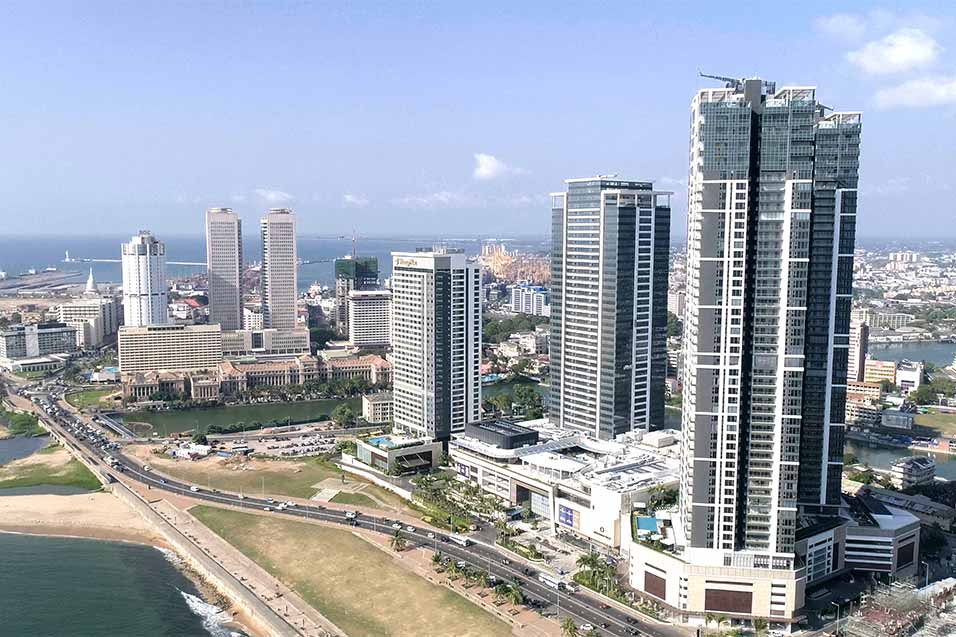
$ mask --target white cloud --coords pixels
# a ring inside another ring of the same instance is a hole
[[[876,195],[884,196],[889,195],[900,195],[909,191],[911,179],[908,177],[894,177],[882,182],[875,184],[869,191]]]
[[[866,31],[866,21],[862,16],[851,14],[840,13],[834,15],[817,18],[816,23],[817,29],[832,37],[849,40],[858,40],[863,37]]]
[[[876,105],[882,109],[905,108],[926,108],[944,105],[956,105],[956,76],[927,77],[908,80],[896,86],[879,90],[875,96]]]
[[[245,194],[235,194],[231,196],[230,195],[230,200],[235,203],[241,203],[245,202],[247,198]]]
[[[942,49],[933,37],[920,29],[907,27],[900,29],[880,39],[868,43],[861,48],[846,54],[847,59],[867,73],[874,74],[882,74],[906,71],[932,64],[938,57]]]
[[[477,201],[472,197],[463,193],[443,190],[436,192],[401,196],[393,200],[393,204],[401,208],[420,209],[463,208],[478,205]]]
[[[288,203],[294,200],[294,197],[290,194],[280,190],[259,187],[254,190],[255,194],[262,199],[271,204],[283,204]]]
[[[525,171],[519,168],[513,167],[507,164],[493,155],[482,153],[474,153],[475,165],[473,175],[474,179],[484,181],[493,179],[510,174],[523,174]]]
[[[365,196],[360,194],[346,193],[343,196],[343,204],[347,207],[352,207],[359,208],[366,207],[369,203],[369,199]]]

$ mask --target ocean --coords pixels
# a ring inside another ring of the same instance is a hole
[[[40,270],[53,266],[61,270],[82,272],[84,276],[76,281],[83,284],[90,266],[97,281],[119,283],[122,279],[120,263],[63,263],[67,250],[71,258],[120,259],[120,245],[130,239],[128,234],[107,237],[0,237],[0,270],[13,276],[32,268]],[[298,255],[301,260],[318,262],[300,266],[298,281],[300,291],[304,291],[314,282],[329,286],[334,284],[333,259],[351,254],[352,237],[321,237],[300,235],[298,239]],[[391,251],[413,251],[419,247],[430,248],[437,245],[463,249],[467,254],[478,255],[483,240],[470,238],[434,237],[360,238],[355,248],[360,256],[378,257],[382,279],[391,276]],[[167,261],[204,263],[206,258],[204,237],[199,236],[156,236],[167,244]],[[245,226],[243,241],[244,260],[248,263],[261,260],[261,244],[256,227]],[[523,239],[505,240],[508,249],[543,253],[549,251],[549,241],[543,237],[539,239]],[[180,277],[204,271],[205,266],[183,266],[167,265],[167,276]]]
[[[204,602],[193,584],[157,549],[139,545],[95,540],[0,534],[0,635],[42,637],[98,637],[109,636],[140,637],[227,637],[233,633],[223,625],[223,618],[217,608]]]

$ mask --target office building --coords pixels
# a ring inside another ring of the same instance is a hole
[[[936,462],[932,456],[911,456],[902,458],[894,463],[891,467],[890,474],[891,483],[898,489],[902,490],[910,487],[934,482],[936,475]]]
[[[466,423],[479,420],[481,399],[480,369],[481,341],[480,266],[459,251],[393,252],[391,339],[392,343],[394,422],[396,429],[413,435],[447,441],[453,433],[463,431]]]
[[[206,211],[206,242],[209,310],[209,323],[220,323],[223,330],[237,330],[242,328],[242,288],[243,266],[241,220],[230,208],[211,208]]]
[[[915,320],[915,315],[905,313],[881,311],[869,308],[860,308],[852,311],[852,320],[865,323],[872,329],[885,330],[896,330],[906,326],[910,323]]]
[[[119,317],[119,305],[114,297],[102,297],[88,296],[60,305],[57,309],[58,321],[72,326],[77,329],[77,345],[81,348],[93,348],[98,347],[108,338],[114,335],[118,329]]]
[[[76,328],[61,322],[46,322],[44,323],[25,325],[19,324],[0,329],[0,359],[14,360],[39,358],[54,354],[62,354],[74,352],[77,348]]]
[[[387,290],[353,290],[348,293],[348,334],[349,342],[356,347],[386,347],[390,345],[391,313],[391,292]]]
[[[191,371],[216,369],[223,359],[223,339],[220,325],[216,324],[201,325],[174,325],[124,326],[120,328],[118,337],[119,365],[121,373],[157,371]]]
[[[668,312],[682,319],[684,313],[686,302],[686,295],[684,291],[669,291],[667,297],[667,308]]]
[[[865,366],[868,352],[869,326],[864,322],[857,322],[851,321],[849,340],[849,346],[847,376],[847,382],[859,381],[863,381]]]
[[[222,332],[223,355],[230,357],[293,355],[310,354],[310,331],[302,326],[291,329],[263,329],[226,331]]]
[[[895,384],[896,382],[896,375],[897,363],[894,361],[885,361],[869,358],[864,362],[864,382],[880,384],[883,380]]]
[[[291,329],[296,326],[297,268],[296,227],[295,216],[290,209],[269,209],[267,214],[261,221],[262,253],[262,266],[261,273],[263,328]]]
[[[169,323],[168,310],[167,282],[165,269],[166,255],[165,244],[157,239],[148,231],[142,231],[122,246],[123,298],[124,325],[131,327],[150,325],[162,325]]]
[[[243,321],[242,330],[262,330],[264,325],[262,309],[261,305],[248,305],[243,307]]]
[[[510,286],[511,299],[510,303],[512,312],[540,316],[550,316],[550,294],[547,288],[540,286],[536,286],[525,283]]]
[[[388,391],[366,394],[362,398],[362,418],[367,422],[371,424],[376,424],[391,423],[393,416],[393,397],[392,392]]]
[[[666,373],[667,297],[670,214],[669,193],[654,191],[651,183],[596,177],[566,180],[567,192],[552,193],[552,254],[550,372],[551,395],[550,417],[557,423],[607,440],[635,429],[650,430],[664,425],[664,381]]]
[[[681,494],[678,514],[663,534],[675,549],[661,552],[637,544],[631,554],[632,584],[662,600],[686,621],[701,624],[708,612],[767,618],[773,628],[787,628],[800,620],[807,575],[797,553],[797,542],[815,543],[828,524],[840,527],[841,483],[861,117],[859,113],[835,112],[817,102],[814,87],[783,87],[757,79],[728,80],[724,88],[699,90],[691,104],[687,285],[684,334]]]
[[[378,286],[379,274],[378,261],[376,257],[354,257],[336,259],[334,264],[335,274],[335,296],[336,300],[335,313],[336,329],[340,335],[345,336],[350,334],[349,318],[350,314],[349,295],[352,290],[359,290],[374,289]]]

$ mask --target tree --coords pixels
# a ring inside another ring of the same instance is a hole
[[[845,452],[843,459],[843,464],[846,466],[854,465],[859,463],[859,460],[855,454],[849,452]]]
[[[510,585],[507,592],[506,597],[511,604],[517,606],[523,603],[525,599],[523,593],[517,585]]]
[[[921,405],[936,404],[938,400],[937,396],[931,385],[923,383],[917,389],[910,393],[909,398],[914,402]]]
[[[332,413],[332,420],[339,426],[345,428],[351,427],[355,422],[355,414],[352,408],[346,404],[341,404],[334,409]]]
[[[208,445],[208,437],[203,433],[197,432],[192,435],[192,442],[196,444],[203,445]]]
[[[526,358],[521,358],[512,364],[509,371],[515,376],[523,376],[527,371],[531,364],[530,360]]]
[[[668,312],[667,327],[667,334],[668,338],[679,337],[682,335],[682,322],[680,318],[671,312]]]
[[[578,628],[574,621],[571,617],[566,617],[561,623],[562,637],[578,637],[579,633]]]
[[[752,621],[752,625],[756,635],[758,637],[766,632],[768,628],[768,620],[761,618],[754,618]]]
[[[399,552],[405,549],[407,545],[407,541],[400,531],[396,530],[390,539],[390,544],[391,548],[397,552]]]
[[[729,619],[723,615],[716,615],[715,619],[718,629],[718,633],[720,633],[722,629],[721,628],[724,623],[729,623]]]
[[[435,552],[432,556],[431,560],[433,564],[437,566],[441,564],[443,559],[441,552]]]
[[[882,393],[893,393],[897,391],[897,387],[894,382],[886,379],[880,381],[880,387]]]
[[[513,402],[511,396],[503,393],[493,397],[491,401],[502,414],[511,414],[512,410],[512,404]]]
[[[328,342],[332,340],[335,336],[335,332],[333,329],[326,327],[318,327],[309,329],[310,335],[310,342],[313,352],[322,349],[324,349]]]

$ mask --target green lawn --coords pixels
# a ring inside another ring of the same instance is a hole
[[[956,435],[956,414],[946,413],[934,411],[926,414],[917,414],[915,417],[915,424],[935,429],[939,434],[951,437]]]
[[[290,418],[294,421],[316,420],[323,416],[328,417],[339,404],[348,404],[357,413],[361,411],[361,397],[339,400],[325,400],[245,405],[152,412],[148,411],[134,412],[124,415],[123,419],[125,423],[140,422],[151,424],[155,432],[163,435],[190,430],[205,432],[211,424],[228,425],[242,422],[250,425],[257,422],[264,423]]]
[[[0,407],[0,423],[10,435],[17,436],[37,436],[46,434],[46,430],[39,425],[37,416],[31,413],[14,411],[8,411]]]
[[[116,388],[105,388],[101,389],[88,390],[68,395],[66,399],[69,404],[79,409],[101,405],[100,399],[108,395],[117,392]]]
[[[397,564],[393,556],[344,530],[281,518],[202,506],[193,507],[190,512],[207,526],[265,569],[291,587],[310,604],[348,634],[375,637],[412,637],[423,635],[438,637],[507,637],[512,628],[455,593],[419,577]]]
[[[65,462],[55,456],[68,453],[60,447],[52,450],[43,449],[40,453],[50,456],[49,460],[33,462],[26,464],[14,462],[0,468],[0,490],[9,488],[43,486],[66,486],[95,491],[100,489],[102,485],[90,470],[78,460],[71,458]]]
[[[381,507],[378,503],[367,496],[360,493],[340,492],[331,498],[331,502],[341,504],[367,507],[376,509],[380,509]]]

